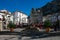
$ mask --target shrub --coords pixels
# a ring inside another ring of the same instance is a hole
[[[15,28],[15,24],[11,22],[8,24],[9,29],[10,28]]]
[[[51,26],[51,22],[48,20],[47,19],[44,23],[44,27],[47,28],[45,27],[50,27]]]

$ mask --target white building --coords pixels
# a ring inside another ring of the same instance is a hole
[[[0,17],[1,20],[3,18],[1,14]]]
[[[53,16],[49,14],[49,15],[43,16],[43,23],[44,21],[49,20],[49,21],[53,21],[54,18],[53,18]],[[53,19],[52,18],[53,18]]]
[[[4,16],[6,22],[7,21],[13,21],[13,15],[11,14],[12,13],[6,10],[0,10],[0,15],[3,16]],[[3,17],[2,16],[2,18],[3,18]]]
[[[56,15],[58,14],[57,13],[50,15],[51,14],[44,16],[43,17],[43,22],[46,20],[50,20],[52,22],[56,22],[58,18],[59,21],[60,19],[60,14]]]
[[[3,27],[4,26],[7,28],[8,23],[13,20],[13,19],[11,14],[12,13],[6,10],[0,10],[0,19],[1,19],[3,23]],[[11,21],[11,19],[12,19],[12,20]]]
[[[39,8],[38,9],[32,8],[31,12],[30,17],[31,22],[29,23],[33,24],[37,24],[42,23],[42,17],[43,17],[41,12]]]
[[[13,22],[13,14],[11,14],[10,17],[10,21]]]
[[[14,15],[14,22],[15,24],[19,24],[20,22],[20,24],[24,23],[28,23],[28,16],[22,12],[20,12],[16,11],[13,15]]]

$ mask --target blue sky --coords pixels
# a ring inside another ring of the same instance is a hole
[[[5,9],[11,12],[13,12],[17,10],[22,11],[26,13],[28,16],[30,14],[31,8],[39,8],[43,6],[47,3],[51,1],[52,0],[0,0],[0,10]]]

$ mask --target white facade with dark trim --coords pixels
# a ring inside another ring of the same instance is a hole
[[[25,13],[21,12],[16,11],[14,14],[14,22],[15,24],[19,24],[20,22],[20,24],[24,23],[28,23],[28,15],[24,14]]]

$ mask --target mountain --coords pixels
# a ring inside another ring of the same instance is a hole
[[[54,0],[48,3],[44,6],[41,8],[41,12],[43,13],[43,16],[50,14],[56,13],[60,13],[60,0]]]

